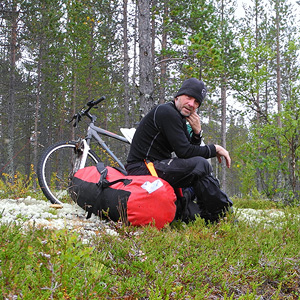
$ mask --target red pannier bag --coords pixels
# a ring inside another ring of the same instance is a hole
[[[149,224],[160,229],[174,220],[176,211],[176,204],[175,206],[176,196],[174,190],[169,183],[160,178],[149,175],[133,176],[125,175],[115,168],[109,167],[104,167],[103,163],[98,163],[97,166],[86,167],[77,171],[74,175],[70,187],[70,193],[72,198],[77,204],[88,212],[87,218],[94,214],[106,219],[116,221],[120,220],[124,221],[124,217],[132,226],[144,226]]]

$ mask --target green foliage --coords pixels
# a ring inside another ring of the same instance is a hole
[[[26,300],[35,298],[44,299],[93,299],[93,290],[101,291],[104,287],[103,280],[107,274],[104,265],[100,262],[105,259],[107,254],[94,252],[94,248],[81,243],[78,235],[70,234],[66,230],[53,232],[47,232],[40,230],[34,229],[26,234],[21,233],[20,229],[13,226],[9,227],[1,226],[1,251],[0,255],[1,265],[1,287],[2,295],[9,297],[16,295],[24,295]]]
[[[251,130],[251,139],[248,143],[243,144],[237,149],[238,155],[237,165],[242,181],[242,191],[246,194],[257,188],[257,176],[262,184],[261,190],[269,199],[279,199],[291,204],[298,199],[299,171],[299,124],[299,115],[300,107],[298,102],[290,101],[285,103],[283,112],[279,115],[275,114],[269,118],[269,122],[261,126],[253,126]],[[278,117],[280,117],[282,124],[282,128],[278,127]]]
[[[264,93],[265,84],[270,79],[271,75],[269,71],[269,62],[276,57],[270,46],[264,42],[260,39],[257,40],[257,38],[251,31],[246,31],[240,41],[244,59],[244,70],[240,72],[240,76],[238,81],[236,81],[235,87],[239,92],[238,97],[241,102],[246,104],[252,106],[256,100],[255,96],[261,93]],[[263,109],[261,108],[255,108],[258,109]]]
[[[8,174],[7,173],[3,173],[2,175],[2,179],[0,179],[0,188],[1,198],[10,198],[15,199],[20,198],[24,198],[33,194],[34,187],[37,183],[37,179],[35,178],[35,174],[33,170],[33,165],[31,165],[31,171],[29,177],[19,172],[16,172],[13,178]]]
[[[284,208],[284,206],[282,202],[275,201],[269,200],[263,197],[257,190],[253,190],[250,196],[250,194],[245,195],[243,198],[235,197],[232,198],[232,199],[234,203],[234,207],[238,209],[239,208],[263,209],[280,209]]]
[[[231,196],[237,195],[241,193],[248,193],[250,188],[253,188],[254,183],[251,176],[251,181],[244,177],[241,177],[240,169],[241,165],[240,166],[238,157],[239,153],[239,148],[248,141],[249,137],[248,136],[248,129],[242,116],[236,119],[232,117],[229,124],[226,135],[226,141],[227,145],[226,147],[230,154],[232,160],[232,164],[231,168],[227,170],[227,185],[226,192]],[[247,187],[247,191],[244,191],[243,188],[245,186]],[[249,180],[246,184],[245,180]]]
[[[299,197],[299,86],[299,27],[292,15],[297,11],[292,11],[288,0],[252,1],[245,12],[245,18],[237,19],[234,10],[237,6],[236,1],[228,0],[194,0],[180,1],[171,0],[152,3],[154,58],[155,89],[153,96],[156,102],[158,93],[167,99],[171,98],[182,79],[193,76],[205,80],[209,91],[200,113],[210,121],[208,125],[202,119],[205,129],[205,142],[220,143],[220,116],[221,106],[219,87],[226,88],[228,101],[232,97],[235,110],[237,101],[241,102],[247,126],[256,123],[249,131],[233,124],[228,119],[227,145],[233,160],[232,169],[228,171],[228,188],[231,194],[254,195],[258,193],[271,199],[280,199],[289,203],[298,201]],[[3,39],[0,48],[0,65],[1,71],[0,90],[1,108],[0,118],[2,139],[0,165],[6,166],[8,157],[14,157],[13,172],[20,180],[12,184],[16,179],[4,177],[1,186],[6,195],[21,197],[27,194],[26,189],[37,182],[28,182],[33,162],[35,169],[38,156],[44,147],[57,141],[85,135],[85,126],[75,129],[65,122],[88,101],[106,95],[107,99],[98,112],[98,124],[114,132],[124,125],[125,114],[123,96],[124,89],[122,8],[119,1],[71,0],[4,0],[1,4],[1,23],[0,32]],[[132,117],[132,126],[139,117],[137,64],[136,55],[138,30],[135,26],[134,8],[130,6],[128,17],[129,74],[133,75],[129,80],[130,113]],[[11,63],[12,25],[16,15],[16,69]],[[129,149],[113,145],[116,154],[125,160]],[[39,133],[35,150],[27,141],[35,129]],[[278,116],[273,113],[277,111],[277,95],[281,97],[282,110]],[[276,53],[276,25],[279,25],[279,52]],[[10,108],[9,96],[15,95],[13,114]],[[282,129],[277,128],[278,117],[283,123]],[[277,21],[273,14],[279,12]],[[281,80],[280,92],[277,78]],[[18,13],[13,12],[14,5]],[[13,66],[16,72],[10,72]],[[278,66],[277,57],[281,60]]]
[[[300,259],[299,254],[300,235],[298,225],[299,210],[285,208],[283,217],[274,220],[271,227],[259,221],[250,225],[243,221],[233,223],[234,215],[216,225],[206,226],[201,218],[192,223],[174,227],[167,227],[160,231],[150,227],[141,229],[115,226],[118,236],[111,236],[100,229],[100,235],[90,240],[90,244],[83,244],[80,239],[80,235],[64,230],[57,231],[41,230],[34,228],[24,233],[19,227],[10,225],[1,225],[0,248],[0,289],[4,298],[21,297],[25,299],[117,299],[208,299],[214,297],[225,299],[255,299],[262,297],[270,299],[276,294],[278,299],[292,299],[297,297],[300,291],[299,272]]]

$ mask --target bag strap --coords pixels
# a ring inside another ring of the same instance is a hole
[[[106,178],[108,171],[103,162],[98,162],[96,166],[97,169],[100,174],[100,178],[98,183],[97,184],[98,187],[102,189],[103,189],[112,185],[119,182],[123,182],[125,186],[126,185],[129,184],[132,180],[125,178],[118,179],[114,181],[110,182],[106,179]]]
[[[98,162],[96,166],[97,169],[100,174],[100,178],[98,184],[97,182],[97,187],[98,185],[101,189],[103,187],[103,183],[107,181],[106,178],[108,171],[103,162]]]
[[[100,178],[97,184],[95,184],[99,187],[100,191],[100,194],[106,188],[119,182],[123,182],[125,186],[126,185],[129,184],[132,180],[125,178],[118,179],[114,181],[110,182],[106,179],[107,173],[108,175],[108,170],[105,166],[103,162],[98,162],[96,165],[97,171],[99,172],[100,176]],[[88,212],[87,217],[88,220],[91,216],[93,212],[93,206],[89,206],[86,210]]]
[[[108,171],[105,166],[103,162],[98,162],[96,165],[97,171],[99,172],[100,176],[100,178],[97,184],[97,185],[100,189],[100,193],[102,193],[103,189],[104,188],[103,183],[107,181],[106,178]],[[94,209],[94,205],[88,205],[90,206],[86,208],[87,213],[87,217],[85,218],[89,219],[90,218],[92,214]]]
[[[158,177],[156,170],[154,166],[153,162],[146,160],[144,160],[145,164],[147,167],[151,175],[155,177]]]

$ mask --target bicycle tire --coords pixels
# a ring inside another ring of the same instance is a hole
[[[74,141],[62,141],[51,146],[46,149],[41,156],[38,164],[37,173],[38,181],[42,191],[46,198],[53,204],[61,204],[72,201],[68,191],[73,172],[73,168],[76,155],[77,143]],[[93,150],[89,150],[86,164],[85,166],[94,165],[101,160]]]

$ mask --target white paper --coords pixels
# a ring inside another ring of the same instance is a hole
[[[159,188],[163,186],[163,182],[159,179],[155,180],[155,181],[151,183],[148,181],[144,183],[141,187],[144,189],[150,194],[155,191],[159,189]]]
[[[120,128],[120,130],[126,139],[131,143],[136,130],[135,128]]]

